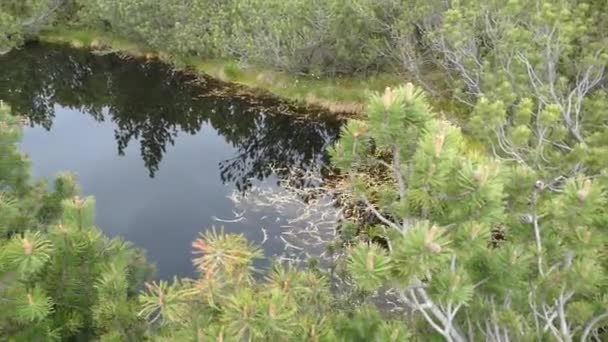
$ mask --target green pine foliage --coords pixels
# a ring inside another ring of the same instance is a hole
[[[229,57],[252,63],[270,66],[284,71],[317,75],[345,73],[377,68],[385,58],[382,51],[383,45],[382,23],[367,16],[367,8],[381,12],[381,7],[374,2],[366,0],[363,8],[358,4],[351,5],[342,1],[328,0],[301,1],[297,0],[242,0],[216,1],[200,0],[194,1],[114,0],[98,0],[92,1],[80,0],[82,7],[74,21],[88,25],[102,22],[104,26],[121,35],[177,55],[196,55],[208,57]],[[346,24],[350,30],[343,30]],[[366,48],[361,47],[362,42]]]
[[[63,0],[3,0],[0,4],[0,55],[20,45],[24,39],[34,37],[40,29],[54,22],[57,12],[61,10],[66,5],[67,1]]]
[[[348,268],[357,286],[366,291],[373,291],[385,286],[394,289],[400,299],[425,320],[429,329],[414,332],[425,339],[437,334],[450,341],[497,340],[557,340],[568,341],[597,334],[608,314],[605,294],[608,277],[605,248],[607,242],[604,232],[608,218],[605,174],[591,177],[582,173],[566,179],[560,188],[551,189],[538,179],[538,172],[520,164],[498,161],[468,150],[460,130],[431,111],[423,92],[410,84],[371,97],[367,121],[351,121],[344,129],[342,138],[331,151],[334,162],[350,180],[353,197],[375,216],[384,229],[389,252],[363,240],[350,254]],[[377,177],[387,182],[367,182],[369,168],[374,168]]]
[[[329,278],[316,269],[304,270],[277,263],[263,274],[263,279],[256,279],[252,265],[253,259],[262,257],[258,248],[248,243],[242,235],[226,234],[213,228],[193,242],[193,252],[198,256],[193,260],[200,277],[195,280],[175,280],[171,283],[164,281],[147,284],[145,292],[140,295],[142,310],[138,313],[150,322],[149,338],[153,340],[172,341],[180,340],[261,341],[405,341],[409,335],[404,325],[380,317],[376,308],[353,308],[338,312],[338,299],[330,290]]]
[[[125,338],[141,336],[145,326],[143,320],[137,316],[136,294],[146,276],[148,267],[142,253],[123,241],[104,237],[94,226],[94,202],[91,198],[82,199],[76,196],[76,187],[72,176],[62,175],[55,180],[53,192],[48,193],[44,183],[32,184],[29,178],[29,167],[26,159],[15,149],[21,130],[21,119],[9,113],[9,108],[4,105],[0,107],[0,259],[0,338],[21,341],[42,340],[49,341],[76,338],[96,338],[108,334],[117,334]]]
[[[12,340],[63,340],[72,338],[109,340],[390,341],[418,340],[479,341],[538,341],[607,340],[608,318],[606,231],[608,224],[608,99],[606,89],[608,2],[601,0],[471,0],[463,1],[421,0],[314,0],[176,1],[132,0],[8,1],[0,3],[0,54],[59,17],[63,23],[100,27],[177,57],[194,56],[235,59],[313,76],[394,71],[415,79],[430,93],[410,84],[370,96],[365,116],[344,125],[341,139],[330,151],[334,165],[343,173],[355,205],[372,214],[374,221],[362,228],[359,222],[345,222],[341,231],[347,258],[337,269],[346,271],[346,280],[363,299],[333,291],[330,276],[313,268],[304,270],[277,264],[264,274],[253,268],[253,261],[263,254],[241,236],[210,230],[193,243],[198,278],[148,283],[140,292],[147,270],[142,253],[121,240],[105,238],[94,226],[94,199],[79,199],[73,176],[59,175],[50,193],[44,184],[30,181],[28,160],[15,149],[23,123],[0,105],[0,338]],[[371,295],[385,289],[410,310],[397,318],[371,305]],[[449,118],[459,118],[458,125],[430,107],[426,92],[450,109]]]

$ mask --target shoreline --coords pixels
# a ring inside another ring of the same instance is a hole
[[[397,86],[403,82],[397,75],[381,74],[368,77],[351,77],[317,78],[291,75],[265,68],[249,65],[232,60],[210,59],[206,60],[197,56],[175,57],[169,54],[123,38],[108,32],[65,28],[57,28],[41,32],[38,39],[42,42],[69,45],[74,48],[85,49],[100,53],[122,53],[134,58],[157,59],[173,65],[177,68],[191,70],[200,75],[214,78],[229,83],[248,88],[248,92],[265,96],[271,95],[287,102],[313,110],[321,110],[344,117],[356,117],[363,114],[369,93],[383,90],[387,87]]]

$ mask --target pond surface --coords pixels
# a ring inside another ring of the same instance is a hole
[[[211,79],[200,80],[184,72],[176,72],[164,63],[121,58],[115,54],[99,55],[54,45],[34,44],[0,57],[0,98],[30,120],[30,126],[25,129],[21,148],[31,159],[34,177],[51,178],[59,172],[70,171],[77,175],[83,194],[95,196],[97,205],[96,225],[109,236],[121,236],[147,251],[148,259],[158,266],[158,277],[193,276],[191,243],[199,233],[214,225],[225,225],[227,231],[244,233],[248,238],[259,242],[263,237],[259,222],[242,220],[237,225],[224,222],[222,218],[235,218],[240,214],[229,197],[235,193],[243,194],[255,187],[276,187],[284,172],[273,172],[273,167],[284,169],[307,169],[327,163],[325,150],[338,136],[341,123],[337,120],[317,115],[304,118],[291,107],[271,99],[257,99],[240,94],[231,87]],[[277,239],[264,244],[268,256],[283,248]],[[273,218],[273,222],[280,223],[281,217]]]

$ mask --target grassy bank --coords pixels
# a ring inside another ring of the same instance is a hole
[[[260,91],[265,91],[284,99],[301,105],[312,106],[337,114],[358,115],[364,110],[364,105],[368,93],[374,91],[381,91],[390,86],[394,86],[403,83],[403,79],[397,75],[382,74],[367,78],[355,77],[317,78],[290,75],[269,69],[245,64],[230,60],[205,60],[198,57],[184,57],[176,59],[161,51],[157,51],[150,47],[124,39],[111,33],[101,31],[58,28],[53,30],[43,32],[40,37],[42,41],[47,42],[69,44],[76,48],[88,48],[96,50],[119,52],[135,57],[152,59],[157,58],[194,69],[198,72],[206,74],[224,81],[239,84]]]

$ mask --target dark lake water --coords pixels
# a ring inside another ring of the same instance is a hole
[[[147,251],[148,259],[157,265],[159,277],[192,276],[190,245],[194,238],[213,224],[226,227],[226,231],[243,233],[249,238],[259,242],[263,236],[258,221],[222,222],[222,218],[236,218],[239,213],[230,197],[236,193],[243,194],[255,187],[275,188],[284,172],[272,173],[272,166],[284,169],[295,168],[307,169],[327,163],[325,150],[338,136],[341,122],[318,114],[305,118],[293,108],[272,99],[254,99],[212,79],[201,80],[156,61],[129,60],[110,54],[103,56],[59,46],[34,44],[0,57],[0,98],[31,122],[25,130],[20,149],[31,158],[33,176],[50,179],[60,171],[71,171],[77,175],[83,194],[95,196],[97,205],[97,226],[109,236],[121,236]],[[266,253],[270,255],[283,248],[277,239],[265,243]],[[269,208],[265,216],[274,215],[271,224],[279,225],[281,218]]]

